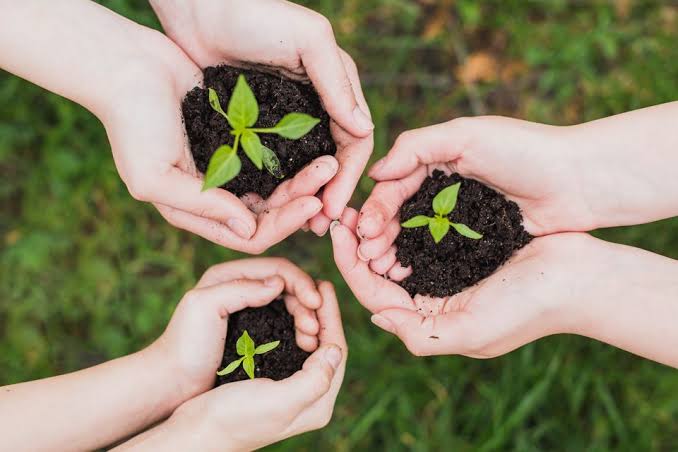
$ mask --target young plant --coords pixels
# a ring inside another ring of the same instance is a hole
[[[260,171],[264,167],[276,178],[285,177],[281,171],[279,159],[271,149],[262,144],[258,134],[274,133],[285,138],[296,140],[307,134],[320,120],[309,115],[295,112],[286,115],[272,128],[253,128],[259,116],[259,107],[256,99],[244,76],[240,74],[228,104],[227,113],[222,108],[217,94],[214,89],[208,88],[210,106],[227,120],[232,129],[231,133],[234,137],[233,147],[226,144],[219,147],[211,158],[206,172],[202,190],[220,186],[228,182],[237,176],[241,169],[241,161],[237,154],[240,143],[246,155]]]
[[[428,225],[431,234],[436,244],[440,242],[448,232],[451,226],[460,234],[468,238],[476,240],[482,238],[482,234],[474,231],[464,224],[451,222],[447,217],[454,209],[456,205],[461,182],[459,182],[440,191],[433,199],[432,205],[435,215],[433,218],[422,215],[418,215],[402,223],[401,226],[405,228],[414,228]]]
[[[230,363],[222,370],[217,372],[217,375],[222,376],[227,375],[235,371],[242,364],[244,370],[250,379],[254,379],[254,356],[263,354],[273,350],[280,344],[280,341],[275,341],[260,345],[255,347],[255,343],[249,335],[246,329],[236,342],[236,351],[241,358]]]

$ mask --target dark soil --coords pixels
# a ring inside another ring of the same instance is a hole
[[[444,188],[461,181],[457,205],[448,217],[452,222],[464,224],[483,235],[483,239],[475,240],[464,237],[451,228],[439,244],[435,243],[427,227],[403,228],[395,241],[398,261],[404,266],[412,266],[413,273],[400,284],[413,296],[417,294],[439,297],[451,296],[487,277],[505,262],[514,252],[527,244],[533,237],[525,231],[522,225],[522,216],[518,205],[482,183],[453,174],[447,177],[442,171],[434,171],[432,176],[426,179],[417,193],[403,204],[400,211],[400,220],[404,221],[416,215],[433,216],[432,199]]]
[[[240,148],[238,152],[242,162],[240,175],[222,187],[239,196],[252,191],[266,199],[281,182],[294,176],[297,172],[314,159],[323,155],[335,155],[336,147],[330,133],[328,115],[322,106],[319,96],[312,85],[290,80],[283,77],[255,71],[225,66],[205,68],[204,73],[204,88],[196,87],[188,93],[182,103],[182,110],[191,150],[197,169],[204,174],[211,157],[218,147],[224,144],[233,145],[233,137],[230,133],[231,129],[225,118],[211,108],[208,101],[208,88],[214,88],[218,94],[222,108],[226,110],[239,74],[244,74],[258,101],[260,110],[259,118],[254,127],[261,128],[272,127],[285,115],[292,112],[306,113],[322,120],[308,134],[298,140],[289,140],[274,134],[259,134],[262,143],[274,151],[280,160],[284,178],[277,179],[265,170],[258,170]]]
[[[281,380],[290,376],[302,368],[303,364],[310,354],[299,348],[296,342],[295,336],[294,319],[288,312],[282,299],[278,299],[266,306],[259,308],[248,308],[230,315],[223,359],[219,370],[240,357],[236,351],[236,342],[245,329],[257,345],[279,340],[281,345],[271,351],[261,355],[255,355],[255,378],[269,378],[275,380]],[[216,386],[237,381],[249,379],[241,365],[237,370],[227,376],[217,376]]]

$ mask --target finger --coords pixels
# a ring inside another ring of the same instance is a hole
[[[322,237],[326,234],[329,228],[331,221],[328,217],[323,214],[325,213],[320,212],[314,217],[309,221],[310,228],[312,232],[314,232],[317,236]]]
[[[254,258],[231,261],[212,266],[202,276],[196,287],[204,287],[236,279],[264,279],[271,276],[279,276],[284,280],[286,294],[294,296],[304,306],[313,310],[318,308],[322,303],[321,295],[317,288],[313,278],[289,260],[277,257],[265,257],[263,258]]]
[[[226,190],[215,188],[202,192],[202,181],[195,177],[175,167],[171,167],[167,174],[164,174],[144,200],[165,205],[201,217],[213,220],[223,224],[240,237],[244,239],[248,239],[253,236],[256,230],[256,217],[238,198]]]
[[[321,328],[318,334],[321,344],[334,344],[340,347],[343,353],[343,364],[347,358],[347,344],[345,338],[339,305],[333,285],[329,282],[325,281],[318,281],[317,285],[323,301],[321,306],[316,312],[317,317]]]
[[[371,271],[367,263],[359,259],[357,255],[358,240],[348,227],[336,222],[330,228],[335,262],[340,272],[360,303],[373,313],[389,308],[414,308],[413,300],[403,288],[387,280]]]
[[[259,194],[250,192],[243,195],[240,199],[246,206],[249,210],[253,212],[257,215],[265,211],[267,207],[267,203]]]
[[[379,258],[385,254],[393,244],[399,233],[400,233],[401,227],[398,220],[391,220],[382,233],[378,236],[372,239],[368,239],[361,241],[358,250],[358,255],[362,260],[367,261]]]
[[[324,185],[334,177],[339,168],[339,164],[333,156],[325,155],[314,160],[306,166],[297,174],[293,178],[282,183],[269,198],[266,203],[268,208],[277,208],[282,206],[299,197],[315,195]]]
[[[289,313],[293,316],[296,329],[307,335],[314,336],[318,334],[319,330],[319,324],[314,310],[309,309],[302,305],[296,297],[291,295],[284,296],[285,305]]]
[[[324,210],[327,216],[332,219],[338,219],[342,212],[351,198],[368,162],[373,150],[373,135],[358,139],[341,130],[333,124],[331,129],[338,146],[336,157],[339,162],[341,169],[335,178],[327,184],[322,198],[324,203]],[[350,56],[340,49],[341,54],[359,104],[362,109],[369,111],[368,107],[363,94],[357,70]]]
[[[393,266],[396,262],[396,251],[395,247],[390,247],[385,254],[378,258],[379,259],[372,260],[369,264],[370,269],[376,273],[383,275],[387,273]]]
[[[351,208],[347,208],[342,214],[340,222],[351,230],[355,235],[359,214],[355,209]]]
[[[293,412],[300,412],[327,394],[330,389],[335,373],[340,366],[343,358],[341,349],[333,344],[326,344],[318,348],[305,362],[302,369],[286,379],[278,382],[287,399],[288,409]]]
[[[388,272],[388,277],[392,280],[398,282],[404,280],[412,274],[412,268],[408,266],[409,267],[404,267],[397,261],[391,268]]]
[[[460,354],[466,352],[464,344],[466,334],[472,334],[467,327],[470,314],[465,312],[453,312],[439,316],[424,317],[414,311],[403,309],[389,309],[372,316],[372,322],[381,328],[399,337],[411,353],[417,356],[422,356],[446,354]]]
[[[307,32],[298,38],[300,57],[308,75],[319,94],[330,116],[343,128],[356,137],[364,137],[369,135],[374,128],[368,112],[361,109],[358,104],[338,47],[335,40],[331,25],[326,19],[322,18],[318,21],[318,30],[313,30],[312,34]],[[299,29],[306,30],[309,28],[305,27]]]
[[[311,353],[315,351],[318,347],[318,340],[317,336],[313,335],[308,335],[299,331],[300,330],[295,330],[295,336],[297,344],[302,350]]]
[[[375,163],[368,173],[373,179],[380,181],[403,178],[414,171],[418,166],[435,163],[446,163],[454,161],[461,157],[469,142],[469,128],[461,126],[468,123],[463,121],[455,120],[449,122],[404,132],[397,139],[387,156]]]
[[[193,289],[186,295],[190,299],[194,299],[201,305],[219,311],[221,318],[248,307],[258,307],[266,305],[281,294],[285,287],[283,279],[278,276],[272,276],[262,280],[242,279],[234,280],[206,287]]]
[[[420,166],[412,173],[401,179],[380,182],[375,185],[370,195],[361,209],[358,227],[359,236],[370,239],[380,235],[391,221],[398,218],[398,213],[404,202],[406,201],[416,193],[427,176],[425,166]]]

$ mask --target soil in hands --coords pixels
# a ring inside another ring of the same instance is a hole
[[[280,161],[284,178],[278,179],[265,170],[258,170],[239,147],[238,153],[242,162],[242,170],[238,176],[222,187],[239,196],[252,192],[267,198],[281,182],[292,177],[312,160],[323,155],[335,155],[336,146],[330,134],[329,117],[322,105],[319,97],[312,85],[290,80],[281,76],[226,66],[207,67],[204,71],[204,88],[196,87],[188,93],[182,103],[182,111],[191,150],[197,169],[204,174],[213,153],[223,144],[233,145],[232,129],[225,118],[211,108],[208,101],[208,88],[216,89],[222,108],[226,110],[239,74],[244,74],[258,102],[260,111],[258,120],[254,127],[259,128],[273,127],[284,115],[294,112],[305,113],[322,120],[307,135],[297,140],[286,139],[275,134],[259,134],[262,143],[275,152]]]
[[[517,250],[528,244],[533,237],[524,230],[522,223],[523,219],[518,205],[482,183],[453,174],[448,176],[437,170],[425,180],[417,193],[404,203],[400,210],[401,222],[418,215],[434,216],[432,200],[442,189],[461,181],[458,200],[455,208],[448,217],[452,222],[464,224],[483,235],[478,241],[460,235],[452,227],[439,244],[435,243],[427,227],[403,228],[395,241],[398,261],[405,267],[412,266],[413,273],[400,283],[412,297],[416,294],[444,297],[453,295],[489,276],[506,261]]]
[[[241,357],[236,353],[236,342],[246,329],[256,345],[279,340],[281,344],[273,350],[261,355],[255,355],[255,378],[269,378],[275,380],[285,379],[301,369],[304,362],[311,355],[298,347],[295,337],[294,319],[288,312],[282,299],[278,299],[266,306],[258,308],[248,308],[230,315],[228,321],[228,328],[223,358],[219,370]],[[216,386],[237,381],[249,379],[241,365],[237,370],[230,374],[223,376],[217,376]]]

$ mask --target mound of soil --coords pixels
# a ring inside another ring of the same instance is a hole
[[[211,108],[208,99],[208,88],[212,88],[217,92],[222,108],[226,111],[232,93],[239,75],[243,74],[254,93],[260,108],[259,118],[254,127],[259,128],[273,127],[285,114],[296,112],[305,113],[322,120],[307,135],[297,140],[286,139],[275,134],[259,134],[262,143],[275,152],[279,159],[284,178],[278,179],[265,170],[259,170],[246,156],[240,146],[238,153],[242,162],[241,174],[222,187],[239,196],[252,191],[266,199],[281,182],[294,176],[297,172],[314,159],[323,155],[335,155],[336,146],[330,134],[329,117],[322,105],[319,96],[312,85],[261,72],[226,66],[207,67],[204,71],[204,88],[196,87],[187,94],[182,103],[182,111],[191,150],[197,169],[204,174],[211,157],[218,147],[224,144],[233,145],[234,138],[230,133],[232,129],[225,118]]]
[[[219,370],[241,357],[236,353],[236,342],[246,329],[256,345],[280,340],[279,346],[273,350],[261,355],[255,355],[255,378],[269,378],[275,380],[283,380],[302,368],[303,364],[310,354],[299,348],[296,342],[295,336],[294,319],[288,312],[282,299],[278,299],[263,307],[257,308],[248,308],[230,315],[228,321],[228,328],[223,358]],[[217,376],[216,386],[237,381],[249,379],[241,365],[236,371],[224,376]]]
[[[435,243],[427,227],[403,228],[395,241],[398,261],[405,267],[412,266],[413,273],[400,283],[412,296],[418,294],[439,297],[451,296],[487,277],[503,264],[514,252],[529,243],[533,237],[524,230],[522,223],[523,219],[518,205],[491,188],[475,180],[463,178],[458,173],[447,176],[441,171],[435,171],[423,183],[419,191],[403,204],[400,210],[401,223],[417,215],[435,216],[431,205],[434,198],[442,189],[461,181],[457,205],[448,217],[452,222],[464,224],[483,235],[483,239],[475,240],[462,236],[452,228],[439,244]]]

